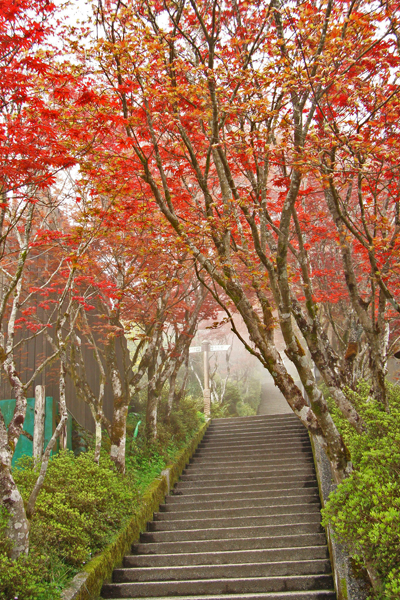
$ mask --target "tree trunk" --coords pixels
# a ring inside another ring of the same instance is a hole
[[[35,464],[40,463],[43,454],[44,438],[45,414],[45,390],[44,386],[38,385],[35,389],[35,398],[34,421],[33,450],[32,452]]]
[[[157,423],[158,401],[158,397],[152,390],[151,396],[150,394],[147,401],[146,412],[146,434],[148,441],[156,439],[157,435]]]
[[[26,512],[28,518],[32,517],[38,495],[43,485],[47,470],[52,450],[54,449],[57,440],[61,435],[64,430],[65,430],[68,418],[68,414],[66,404],[66,397],[65,393],[66,387],[66,354],[64,344],[60,344],[60,368],[59,391],[59,402],[60,420],[43,454],[39,475],[36,481],[27,503]],[[61,337],[61,333],[59,329],[58,334],[59,338]]]
[[[116,335],[110,335],[106,348],[106,360],[110,375],[113,394],[113,418],[110,437],[111,441],[110,457],[115,464],[119,472],[125,473],[126,435],[126,423],[128,414],[129,398],[126,392],[126,386],[124,386],[118,366],[115,346],[116,344]],[[117,318],[111,315],[110,322],[113,326],[121,329],[121,325]]]
[[[116,465],[118,471],[125,474],[126,433],[126,424],[128,412],[128,406],[124,400],[124,398],[114,396],[114,403],[113,420],[111,428],[111,442],[110,457]]]
[[[13,453],[8,442],[8,437],[7,430],[3,416],[0,410],[0,503],[9,512],[9,519],[7,531],[7,537],[12,543],[11,558],[16,559],[22,553],[28,554],[29,548],[29,522],[26,514],[23,500],[12,476],[11,463]]]
[[[176,389],[175,389],[178,372],[175,369],[169,379],[168,405],[167,406],[167,418],[169,419],[172,409],[173,406],[176,393]]]
[[[149,441],[156,439],[157,435],[157,422],[158,400],[153,379],[155,375],[156,365],[156,359],[157,353],[155,347],[154,349],[147,370],[147,378],[149,383],[147,390],[146,419],[146,436]]]

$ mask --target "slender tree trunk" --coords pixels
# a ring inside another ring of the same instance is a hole
[[[40,463],[43,454],[44,438],[45,416],[45,387],[39,384],[35,389],[35,399],[34,422],[33,448],[32,452],[35,464]]]
[[[102,437],[102,427],[101,416],[97,419],[98,415],[96,415],[95,424],[95,445],[94,460],[98,465],[99,463],[100,456]]]
[[[68,416],[65,391],[66,389],[66,375],[67,371],[66,366],[66,354],[63,342],[60,346],[60,370],[59,393],[59,402],[60,420],[43,454],[39,475],[28,500],[26,511],[28,518],[32,517],[38,495],[43,485],[52,451],[55,447],[57,440],[62,434],[67,424]],[[61,337],[61,333],[59,330],[59,334]]]
[[[158,398],[156,397],[153,382],[156,366],[156,350],[154,347],[152,354],[147,370],[147,379],[149,383],[147,389],[146,418],[146,436],[148,440],[156,439],[157,435],[157,418]]]
[[[129,401],[129,397],[127,393],[127,387],[124,383],[118,365],[116,351],[117,336],[114,334],[110,334],[105,349],[105,357],[110,377],[113,394],[113,418],[110,430],[110,437],[111,441],[110,456],[119,472],[125,473],[126,437],[126,424],[128,413]],[[109,317],[110,324],[115,328],[121,330],[122,327],[116,314],[111,313]]]
[[[28,554],[29,548],[29,522],[26,513],[23,500],[21,495],[12,476],[11,464],[13,453],[9,444],[7,430],[4,419],[0,410],[0,503],[9,512],[9,519],[7,531],[7,537],[12,542],[11,558],[16,559],[22,553]]]
[[[157,436],[157,424],[158,402],[158,397],[153,393],[149,396],[147,401],[146,412],[146,435],[149,440],[155,439]]]
[[[126,438],[126,424],[128,413],[128,406],[125,399],[122,394],[119,377],[114,379],[113,389],[114,391],[114,402],[113,419],[111,429],[111,443],[110,456],[117,468],[118,472],[125,473]]]
[[[126,424],[128,412],[128,407],[123,405],[119,408],[114,407],[113,422],[111,432],[111,442],[110,457],[116,465],[118,472],[125,473],[126,440]]]
[[[176,381],[178,373],[179,372],[175,369],[169,379],[168,405],[167,406],[167,415],[168,419],[169,419],[172,409],[174,402],[176,391],[175,386],[176,388]]]

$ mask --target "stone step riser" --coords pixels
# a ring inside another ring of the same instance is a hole
[[[304,429],[298,429],[292,428],[285,431],[277,432],[272,430],[268,430],[232,436],[222,435],[206,435],[200,443],[202,446],[212,444],[218,445],[229,444],[233,445],[237,443],[243,443],[257,441],[264,439],[270,440],[279,438],[284,439],[309,439],[308,433]]]
[[[206,457],[211,460],[217,458],[222,461],[225,456],[241,456],[245,457],[253,455],[259,456],[262,453],[267,456],[280,456],[282,452],[286,455],[289,450],[292,454],[303,450],[306,452],[310,452],[310,443],[308,440],[304,443],[298,442],[290,442],[286,444],[280,442],[275,444],[257,444],[252,447],[250,446],[238,450],[236,446],[234,448],[221,450],[217,450],[205,448],[200,448],[200,450],[196,450],[195,457]]]
[[[274,447],[278,448],[288,446],[294,447],[303,446],[310,448],[311,446],[310,440],[308,436],[295,435],[286,439],[286,436],[265,437],[265,436],[255,440],[254,439],[244,440],[240,442],[233,441],[228,443],[215,444],[211,441],[207,443],[199,445],[196,451],[204,453],[217,452],[223,453],[227,451],[234,450],[238,452],[246,452],[250,449]]]
[[[201,529],[193,530],[173,531],[145,532],[141,534],[140,541],[146,543],[189,541],[218,540],[245,538],[262,536],[264,537],[283,536],[291,534],[321,533],[323,530],[319,521],[315,522],[311,521],[307,518],[297,520],[293,523],[281,525],[271,525],[252,527],[245,527],[206,530]]]
[[[251,472],[255,470],[274,468],[280,468],[284,469],[288,466],[293,466],[293,459],[289,457],[290,458],[263,459],[244,462],[242,461],[238,461],[233,465],[226,465],[223,463],[218,467],[204,463],[203,465],[192,462],[189,465],[183,472],[183,474],[191,474],[195,475],[205,473],[213,474],[235,472],[243,472],[247,470]],[[311,451],[308,456],[304,454],[295,457],[296,465],[303,466],[314,464]]]
[[[233,551],[229,552],[207,552],[201,553],[145,555],[131,555],[124,558],[124,567],[131,568],[182,566],[199,565],[211,565],[242,564],[264,562],[275,562],[288,561],[329,559],[328,551],[326,546],[312,546],[301,548],[287,548]]]
[[[275,489],[263,489],[255,491],[249,491],[231,492],[227,491],[219,494],[182,494],[171,496],[165,500],[169,503],[187,503],[194,504],[201,508],[203,503],[223,501],[228,502],[234,500],[245,500],[249,506],[253,498],[259,498],[262,491],[264,498],[272,498],[277,497],[282,498],[282,496],[289,495],[293,496],[304,491],[314,492],[314,494],[318,494],[317,484],[309,481],[310,485],[301,487],[297,484],[292,485],[286,484]]]
[[[271,449],[289,446],[294,448],[301,447],[306,447],[311,448],[309,438],[303,438],[296,436],[287,440],[287,443],[283,444],[271,438],[267,438],[263,437],[258,440],[249,440],[241,442],[224,443],[218,444],[210,443],[199,445],[196,451],[198,454],[221,453],[221,454],[232,451],[233,448],[235,452],[249,452],[255,450],[272,448]]]
[[[189,596],[172,596],[152,597],[151,600],[179,600],[336,600],[335,592],[330,591],[310,590],[305,592],[301,591],[292,592],[292,591],[287,592],[246,594],[213,595],[209,594],[205,595],[200,595],[196,594]],[[148,597],[142,597],[141,600],[150,600]],[[128,600],[127,598],[120,600]]]
[[[277,477],[277,473],[282,474],[282,467],[276,467],[274,468],[266,469],[255,471],[237,471],[234,473],[221,473],[219,475],[211,475],[183,474],[181,477],[180,482],[191,482],[200,485],[215,481],[223,482],[224,481],[231,482],[238,481],[242,482],[246,481],[250,482],[260,480],[271,477]],[[313,464],[301,466],[293,465],[284,469],[284,473],[288,475],[307,474],[314,474]]]
[[[223,509],[217,510],[213,509],[207,510],[197,510],[184,512],[180,511],[168,512],[160,512],[154,513],[154,521],[180,520],[195,519],[199,520],[210,519],[245,517],[257,517],[261,515],[268,516],[310,512],[319,514],[320,508],[319,502],[315,501],[313,504],[309,503],[281,505],[265,507],[237,508]]]
[[[328,575],[321,575],[294,576],[284,577],[269,577],[234,579],[191,580],[182,582],[157,582],[135,583],[106,584],[102,590],[108,598],[138,598],[170,595],[219,594],[227,594],[290,591],[320,589],[328,589],[332,587],[332,577]]]
[[[164,554],[218,552],[244,550],[283,548],[301,546],[316,546],[314,545],[326,546],[326,538],[324,533],[307,534],[267,537],[226,539],[184,542],[184,541],[175,542],[153,543],[140,543],[132,545],[132,554]]]
[[[223,426],[233,427],[241,424],[245,424],[250,423],[250,426],[254,426],[258,423],[265,423],[267,422],[272,423],[280,421],[285,422],[299,422],[299,419],[293,414],[289,413],[284,415],[276,414],[278,415],[267,415],[246,417],[230,418],[231,417],[224,418],[220,418],[213,421],[210,427],[214,428],[225,427]]]
[[[308,561],[243,564],[232,563],[219,566],[206,566],[154,568],[143,569],[137,568],[123,568],[114,570],[113,577],[113,583],[132,582],[175,581],[214,579],[227,578],[236,579],[240,578],[267,577],[302,575],[331,574],[331,566],[329,560],[308,560]]]
[[[272,427],[269,429],[260,429],[256,431],[248,432],[248,431],[236,434],[218,434],[206,433],[200,443],[203,444],[209,444],[213,443],[218,444],[225,443],[235,444],[236,442],[251,441],[260,438],[270,438],[283,437],[287,438],[296,437],[308,437],[308,434],[304,427],[292,427],[278,430]]]
[[[214,595],[208,594],[204,596],[196,594],[189,596],[173,596],[151,597],[151,600],[234,600],[336,600],[335,592],[329,591],[319,591],[293,592],[262,593],[252,594],[242,594]],[[141,600],[150,600],[148,597],[142,597]],[[123,598],[119,600],[130,600],[127,598]]]
[[[225,442],[234,443],[241,441],[251,440],[258,438],[268,437],[270,438],[279,436],[282,437],[308,437],[308,432],[302,427],[296,427],[281,428],[267,428],[250,431],[244,430],[235,434],[220,434],[206,433],[201,442],[201,444],[210,443],[221,443]]]
[[[247,462],[252,467],[257,464],[273,464],[293,462],[306,460],[309,461],[313,460],[313,457],[311,449],[309,451],[295,452],[288,452],[283,455],[274,456],[270,456],[270,453],[263,457],[257,457],[254,455],[247,457],[247,460],[237,460],[236,457],[230,459],[229,456],[225,456],[221,461],[223,470],[225,468],[232,469],[236,466],[241,467]],[[215,470],[215,461],[211,461],[208,459],[199,456],[192,458],[188,468],[202,469],[210,469]]]
[[[242,451],[234,449],[221,452],[202,449],[194,454],[194,458],[205,458],[209,461],[214,461],[219,460],[223,462],[226,459],[233,461],[235,459],[240,457],[241,459],[245,458],[258,457],[262,456],[266,458],[276,458],[288,455],[289,454],[292,456],[300,455],[304,453],[310,453],[310,445],[307,441],[307,445],[303,444],[261,445],[261,444],[251,449]]]
[[[159,506],[160,512],[180,512],[184,514],[191,511],[203,511],[211,509],[220,510],[225,510],[245,508],[250,506],[264,510],[266,508],[274,508],[280,506],[289,506],[300,502],[304,504],[312,504],[320,502],[319,496],[317,488],[312,489],[288,490],[284,497],[281,492],[260,496],[256,496],[226,500],[225,498],[218,500],[204,501],[200,504],[197,502],[188,502],[186,497],[182,496],[170,497],[165,498],[167,503]]]
[[[310,461],[308,462],[301,462],[298,464],[289,463],[283,466],[281,465],[266,465],[262,468],[256,470],[252,469],[246,471],[240,468],[235,469],[233,468],[222,470],[219,474],[215,471],[187,471],[181,475],[180,481],[220,481],[223,479],[235,478],[239,480],[243,478],[250,479],[254,479],[262,477],[265,475],[281,473],[304,471],[314,472],[314,464]]]
[[[276,478],[272,477],[264,482],[260,483],[252,483],[240,485],[236,479],[234,482],[221,482],[219,486],[191,486],[189,481],[187,486],[184,482],[177,484],[174,491],[174,495],[197,495],[196,492],[200,490],[198,497],[215,492],[215,494],[241,492],[239,491],[276,490],[285,486],[286,488],[293,487],[306,487],[315,483],[314,476],[307,476],[302,477],[292,476]]]
[[[218,529],[226,527],[250,527],[267,526],[273,524],[280,525],[293,523],[298,521],[317,522],[321,522],[321,516],[316,512],[307,512],[303,507],[303,512],[299,513],[291,513],[284,515],[237,517],[232,517],[216,519],[204,519],[200,520],[194,519],[185,521],[177,520],[153,521],[149,522],[147,528],[149,532],[166,531],[174,531],[217,528]]]

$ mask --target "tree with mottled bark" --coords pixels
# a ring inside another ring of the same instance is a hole
[[[233,307],[242,315],[252,342],[244,344],[265,365],[297,416],[327,449],[337,481],[350,471],[349,452],[335,426],[307,355],[311,355],[335,402],[352,426],[361,432],[364,424],[343,391],[349,380],[320,316],[319,282],[313,273],[313,251],[308,244],[304,215],[321,195],[324,205],[321,214],[328,216],[318,240],[336,229],[340,245],[340,234],[333,210],[330,146],[346,144],[346,136],[357,137],[362,119],[384,119],[395,109],[397,58],[392,58],[395,26],[384,22],[393,16],[394,7],[333,1],[319,3],[251,2],[226,5],[201,1],[159,2],[150,0],[126,6],[116,2],[97,5],[98,40],[92,58],[99,64],[98,78],[103,80],[103,98],[115,120],[114,139],[122,140],[115,154],[116,143],[104,146],[103,164],[117,164],[126,186],[140,188],[157,206],[204,273],[214,281],[212,292],[230,316]],[[273,328],[280,325],[288,358],[294,363],[310,402],[310,406],[288,372],[273,342]],[[345,293],[360,321],[362,313],[361,299],[354,296],[350,265],[343,250],[337,277],[345,282]],[[380,330],[378,338],[365,321],[363,337],[376,366],[385,352],[381,324],[371,327]],[[344,101],[339,92],[345,89],[350,115],[341,121],[344,131],[336,131],[335,120]],[[372,157],[368,143],[376,132],[367,128],[362,147]],[[391,121],[394,139],[399,136],[395,124]],[[386,103],[374,100],[377,90]],[[348,177],[345,163],[341,163],[343,177]],[[357,80],[364,82],[357,93]],[[357,244],[350,242],[353,255]],[[385,155],[383,165],[391,165]]]

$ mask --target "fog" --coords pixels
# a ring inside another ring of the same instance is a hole
[[[245,378],[259,381],[261,386],[261,401],[256,414],[276,414],[292,412],[290,408],[282,394],[274,384],[272,377],[257,358],[248,351],[242,341],[232,332],[230,323],[224,323],[225,313],[220,312],[216,321],[202,321],[199,326],[198,332],[191,346],[200,346],[203,341],[208,341],[213,345],[230,344],[229,351],[210,352],[210,374],[217,373],[218,377],[224,379],[228,377],[228,381],[235,382]],[[274,330],[275,344],[283,359],[286,367],[298,385],[300,385],[298,374],[294,366],[284,353],[284,343],[279,328]],[[235,326],[240,335],[247,344],[252,347],[246,327],[240,315],[234,315]],[[203,372],[202,361],[204,356],[200,354],[191,356],[191,360],[195,363],[197,373]],[[219,326],[215,325],[218,320]]]

